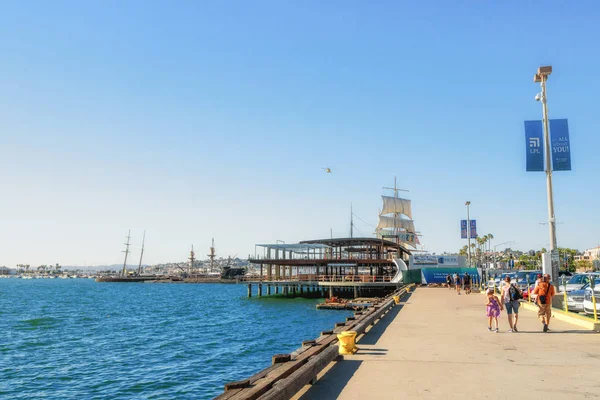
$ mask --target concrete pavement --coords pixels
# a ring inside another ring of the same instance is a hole
[[[550,325],[551,332],[543,334],[536,313],[520,308],[519,333],[508,333],[508,324],[505,311],[500,315],[500,333],[488,332],[485,311],[486,297],[480,294],[457,295],[455,291],[438,288],[419,288],[406,301],[402,307],[396,307],[358,341],[359,351],[354,355],[330,364],[315,385],[307,387],[294,398],[303,400],[344,399],[415,399],[482,398],[487,399],[510,398],[516,399],[531,398],[538,400],[600,398],[600,335],[554,319]]]

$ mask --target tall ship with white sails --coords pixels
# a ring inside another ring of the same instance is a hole
[[[397,192],[406,190],[397,188],[395,179],[393,188],[386,188],[394,191],[394,195],[390,196],[382,195],[383,204],[379,216],[379,221],[376,230],[376,237],[393,241],[399,244],[410,245],[414,250],[419,243],[414,224],[412,213],[412,207],[411,200],[399,197]]]

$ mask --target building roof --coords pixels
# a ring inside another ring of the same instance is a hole
[[[383,245],[387,247],[392,247],[401,249],[404,253],[411,254],[410,250],[407,249],[403,246],[391,241],[383,239],[371,238],[362,237],[364,238],[333,238],[303,241],[300,242],[301,245],[307,244],[311,245],[320,244],[330,247],[360,246],[378,246]]]
[[[299,243],[291,244],[279,243],[274,244],[256,244],[257,247],[264,247],[270,249],[275,249],[279,250],[288,251],[299,252],[308,250],[329,248],[329,246],[322,244],[314,243],[316,244],[308,243]]]

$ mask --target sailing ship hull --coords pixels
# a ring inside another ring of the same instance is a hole
[[[137,283],[149,281],[155,281],[160,279],[164,279],[164,277],[154,276],[137,276],[131,277],[109,276],[101,276],[96,278],[96,282],[124,282]]]

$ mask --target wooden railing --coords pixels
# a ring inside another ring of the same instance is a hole
[[[411,285],[407,285],[376,302],[365,311],[356,312],[353,317],[347,317],[345,322],[336,323],[334,329],[321,332],[321,336],[315,340],[302,341],[302,347],[290,354],[278,354],[273,356],[271,366],[244,380],[225,384],[225,391],[214,400],[236,399],[241,400],[253,400],[260,399],[279,400],[290,399],[306,385],[315,381],[318,374],[339,355],[337,334],[346,331],[355,331],[359,335],[365,333],[366,329],[384,316],[394,305],[393,296],[404,296]]]
[[[266,276],[249,275],[237,277],[236,279],[241,282],[353,282],[372,283],[391,282],[392,276],[375,275],[334,275],[299,274],[291,277],[283,277],[275,278],[273,275],[270,279]]]

